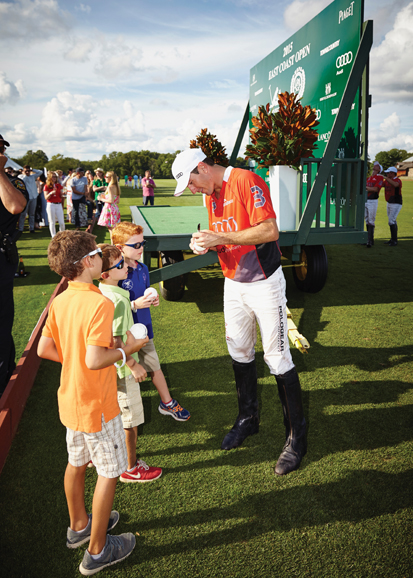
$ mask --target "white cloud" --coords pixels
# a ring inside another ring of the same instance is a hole
[[[14,83],[8,80],[6,74],[0,70],[0,105],[9,104],[15,105],[20,99],[25,96],[25,92],[24,85],[22,80],[18,80]]]
[[[397,14],[393,28],[386,35],[380,45],[371,51],[371,89],[375,101],[380,102],[388,101],[413,102],[413,68],[411,57],[413,50],[413,2],[411,2]]]
[[[0,39],[3,41],[24,40],[26,43],[32,40],[42,40],[61,34],[63,29],[65,32],[72,27],[72,19],[68,13],[60,9],[57,0],[17,0],[13,3],[5,2],[0,2]]]
[[[76,38],[71,39],[69,48],[64,54],[64,59],[74,62],[85,62],[89,60],[90,54],[94,47],[92,41],[84,40],[78,37],[74,37]]]
[[[369,135],[369,141],[370,157],[374,158],[377,153],[381,151],[386,151],[393,148],[402,149],[413,152],[413,134],[401,132],[401,124],[400,119],[397,113],[394,112],[383,120],[378,129],[371,129]]]
[[[21,153],[15,153],[14,150],[16,144],[20,144],[29,145],[36,141],[36,127],[26,128],[24,123],[17,123],[13,128],[9,126],[0,125],[1,133],[8,142],[10,143],[11,147],[9,150],[9,154],[16,157]]]
[[[60,93],[45,106],[42,116],[42,124],[39,135],[41,139],[52,141],[70,140],[81,141],[96,138],[96,130],[98,127],[98,122],[96,116],[96,111],[98,104],[91,96],[87,95],[71,94],[69,91]]]
[[[91,14],[91,6],[86,4],[80,3],[79,5],[75,7],[75,9],[89,14],[90,12]]]
[[[284,21],[286,25],[291,31],[295,31],[299,29],[307,23],[328,5],[331,3],[331,0],[313,0],[310,2],[307,0],[295,0],[284,10]]]
[[[95,67],[95,73],[101,75],[108,79],[126,76],[144,70],[144,67],[139,65],[142,58],[142,50],[136,46],[127,45],[121,35],[109,42],[102,36],[100,36],[100,53],[99,62]]]

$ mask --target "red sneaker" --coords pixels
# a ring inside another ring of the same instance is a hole
[[[143,460],[138,460],[135,465],[134,469],[131,471],[125,471],[120,477],[120,482],[127,483],[133,483],[138,482],[142,483],[149,482],[153,481],[161,477],[162,473],[162,468],[153,467],[149,467]]]

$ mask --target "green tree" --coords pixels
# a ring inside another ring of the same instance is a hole
[[[396,166],[398,162],[400,162],[410,157],[413,153],[410,153],[403,149],[397,149],[395,148],[388,151],[382,151],[377,154],[375,160],[379,162],[383,167],[383,169],[387,169],[391,166]]]
[[[33,168],[38,169],[42,169],[45,167],[49,160],[45,152],[41,150],[36,151],[28,150],[25,155],[19,158],[13,158],[13,160],[22,166],[27,165]]]

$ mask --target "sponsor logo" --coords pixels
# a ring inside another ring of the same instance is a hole
[[[250,108],[251,112],[253,112],[257,110],[257,105],[254,105]]]
[[[320,98],[320,99],[318,100],[323,101],[327,99],[335,97],[337,94],[337,92],[332,93],[331,90],[332,90],[331,86],[331,82],[325,85],[325,96]]]
[[[233,199],[228,200],[224,199],[223,207],[224,205],[224,207],[234,202]]]
[[[215,213],[217,206],[215,201],[212,201],[212,208],[214,213]]]
[[[316,120],[318,121],[320,120],[322,115],[321,110],[317,109],[316,112]]]
[[[335,108],[331,110],[332,115],[336,115],[338,113],[339,109],[340,108]],[[352,110],[354,110],[355,106],[355,103],[353,103],[351,109]]]
[[[178,179],[183,176],[183,172],[180,172],[176,177],[176,179]]]
[[[319,134],[318,137],[318,141],[320,141],[327,142],[329,139],[331,135],[331,131],[328,132],[323,134]]]
[[[279,311],[279,324],[278,345],[278,351],[283,352],[284,350],[285,339],[284,328],[284,324],[283,307],[279,305],[278,313]]]
[[[257,96],[263,92],[263,88],[261,88],[255,92],[255,96]]]
[[[279,107],[278,102],[279,87],[277,86],[275,90],[274,95],[272,95],[271,89],[271,85],[269,86],[270,98],[270,111],[277,112]]]
[[[351,16],[353,16],[354,0],[353,0],[349,6],[344,10],[340,10],[339,12],[339,16],[338,21],[339,24],[346,19]]]
[[[303,97],[304,92],[305,88],[305,73],[303,67],[298,67],[295,71],[291,80],[290,91],[291,93],[295,93],[299,99]]]
[[[133,283],[131,279],[126,279],[128,280],[123,281],[122,286],[125,290],[131,290],[133,287]]]
[[[326,47],[321,50],[320,51],[320,56],[322,56],[335,48],[339,46],[340,40],[338,40]]]
[[[350,51],[337,57],[336,62],[336,68],[339,69],[351,63],[353,59],[353,53]]]
[[[325,86],[325,94],[326,96],[330,94],[331,92],[331,83],[327,83]]]
[[[257,81],[256,78],[255,73],[252,78],[251,86],[255,85]]]

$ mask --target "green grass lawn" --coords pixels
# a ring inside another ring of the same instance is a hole
[[[142,387],[146,423],[139,428],[138,450],[147,463],[165,468],[161,479],[151,484],[135,485],[118,484],[114,507],[122,514],[116,532],[137,532],[137,547],[127,561],[106,571],[112,576],[169,578],[184,577],[412,578],[413,495],[412,324],[413,182],[403,183],[404,206],[399,216],[399,245],[393,249],[383,244],[389,237],[384,199],[379,200],[375,247],[368,249],[363,245],[327,246],[329,274],[325,288],[316,295],[300,293],[295,287],[290,269],[286,269],[288,303],[299,329],[312,344],[308,355],[292,352],[302,383],[305,411],[308,418],[308,453],[298,471],[279,479],[272,472],[283,443],[281,410],[274,379],[263,362],[261,343],[256,344],[261,416],[260,434],[247,439],[241,448],[226,453],[219,449],[223,437],[233,423],[237,411],[233,373],[225,342],[222,303],[223,277],[217,265],[188,274],[185,296],[180,302],[162,301],[152,312],[157,350],[172,393],[193,414],[188,423],[179,423],[158,414],[158,394],[148,380]],[[0,481],[0,557],[4,577],[75,577],[85,548],[70,552],[64,544],[68,518],[63,487],[63,475],[66,463],[65,430],[58,418],[56,392],[59,382],[59,365],[43,361]],[[25,232],[18,245],[30,276],[15,283],[16,317],[14,332],[18,353],[22,352],[40,314],[60,278],[48,269],[46,255],[49,232],[44,230],[33,239]],[[157,181],[157,204],[198,205],[203,200],[188,193],[177,199],[172,196],[174,181]],[[122,188],[122,217],[129,219],[128,207],[142,193]],[[90,508],[96,476],[94,469],[87,471],[86,500]],[[96,228],[98,243],[110,237],[103,229]]]

